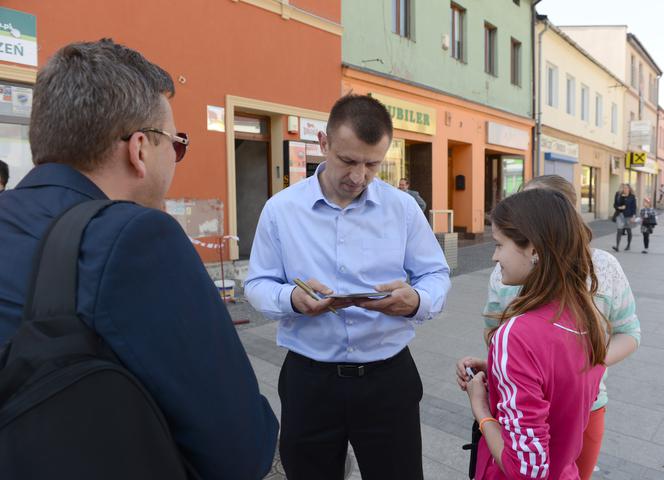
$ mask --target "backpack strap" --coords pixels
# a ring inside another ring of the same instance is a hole
[[[92,200],[80,203],[69,209],[53,221],[41,244],[40,248],[35,259],[35,264],[23,314],[23,321],[32,321],[36,318],[44,319],[49,317],[76,316],[78,265],[78,260],[81,241],[83,233],[88,224],[100,211],[113,204],[118,202],[110,200]]]

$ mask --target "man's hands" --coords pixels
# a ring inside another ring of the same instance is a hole
[[[384,314],[392,316],[412,316],[417,312],[420,302],[419,294],[409,285],[402,281],[395,281],[387,284],[376,286],[375,290],[379,292],[391,292],[391,296],[376,300],[357,299],[353,302],[357,306],[369,310],[378,311]]]
[[[298,286],[291,292],[291,304],[296,312],[309,316],[315,316],[328,311],[328,306],[337,309],[347,308],[353,304],[350,300],[329,298],[317,300],[313,298],[306,292]],[[333,293],[332,290],[315,279],[310,279],[305,283],[316,292],[323,295],[329,295]]]
[[[343,299],[323,298],[316,300],[301,288],[297,287],[291,292],[291,303],[296,312],[309,316],[315,316],[328,311],[328,306],[338,310],[354,305],[369,310],[378,311],[387,315],[396,316],[412,316],[418,311],[420,299],[417,292],[409,285],[402,281],[395,281],[387,284],[377,286],[375,290],[379,292],[391,292],[390,296],[378,300],[360,299]],[[306,282],[318,295],[330,295],[334,292],[328,287],[315,279],[311,279]]]

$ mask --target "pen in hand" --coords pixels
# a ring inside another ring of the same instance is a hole
[[[320,300],[320,298],[311,287],[302,281],[298,278],[294,278],[293,280],[295,284],[303,290],[307,295],[315,300]],[[327,309],[334,314],[339,315],[336,309],[328,305]]]

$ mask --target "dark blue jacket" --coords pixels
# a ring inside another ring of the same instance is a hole
[[[79,278],[77,308],[80,317],[101,335],[127,367],[143,382],[160,406],[182,451],[204,479],[262,479],[270,469],[276,442],[278,423],[266,399],[259,394],[257,380],[227,311],[201,261],[179,224],[166,213],[132,204],[119,204],[109,207],[90,223],[84,235],[79,260]],[[4,344],[14,333],[20,321],[34,255],[39,241],[54,218],[70,206],[85,200],[107,198],[96,185],[74,169],[61,164],[49,164],[34,168],[16,188],[0,196],[0,343]]]
[[[631,194],[624,196],[620,194],[616,194],[614,201],[614,208],[620,212],[621,212],[626,219],[635,216],[637,212],[636,200],[635,196]],[[624,205],[626,209],[620,210],[616,208]]]

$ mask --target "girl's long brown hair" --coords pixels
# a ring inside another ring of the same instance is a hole
[[[588,332],[582,336],[586,341],[589,363],[592,367],[604,363],[607,351],[606,335],[610,330],[610,325],[597,308],[593,300],[599,285],[593,267],[590,246],[590,232],[569,200],[561,193],[546,189],[532,189],[517,193],[501,201],[492,212],[492,223],[518,246],[525,249],[530,243],[537,253],[539,259],[527,277],[518,296],[511,302],[500,318],[500,324],[515,316],[551,302],[559,302],[555,320],[559,318],[565,309],[569,310],[580,332]]]

